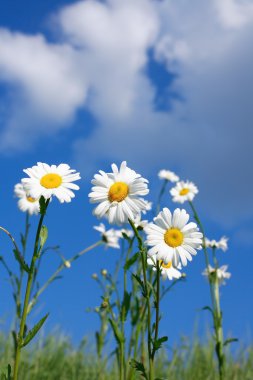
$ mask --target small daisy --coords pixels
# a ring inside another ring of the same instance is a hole
[[[132,238],[134,235],[133,230],[123,228],[123,229],[116,231],[117,234],[119,238],[124,238],[123,234],[127,236],[128,238]]]
[[[72,190],[78,190],[79,186],[73,183],[75,181],[80,179],[80,174],[74,170],[70,169],[69,165],[65,164],[60,164],[59,166],[53,165],[49,165],[45,163],[38,162],[36,166],[23,170],[31,178],[26,178],[22,179],[22,183],[26,191],[34,198],[38,199],[42,196],[46,199],[50,198],[54,195],[58,198],[61,203],[66,202],[70,202],[72,198],[76,196]]]
[[[146,210],[146,202],[141,197],[147,195],[149,191],[147,185],[147,180],[143,178],[133,170],[127,167],[126,161],[123,161],[119,169],[115,164],[112,164],[112,173],[106,173],[100,170],[98,174],[95,175],[93,180],[91,181],[94,186],[92,187],[92,191],[89,195],[91,203],[99,203],[93,212],[98,218],[105,216],[109,219],[109,223],[122,224],[127,222],[128,218],[132,220],[142,211]]]
[[[117,231],[113,229],[106,230],[105,225],[102,223],[101,222],[99,226],[94,226],[94,229],[100,232],[101,234],[101,236],[107,247],[115,248],[118,249],[120,248],[119,241],[119,236],[118,231]]]
[[[170,182],[175,182],[179,181],[179,177],[173,172],[168,170],[164,170],[164,169],[159,171],[158,176],[161,180],[166,180]]]
[[[145,204],[146,205],[145,210],[141,211],[144,213],[142,214],[146,214],[148,211],[152,210],[152,202],[151,202],[144,200]]]
[[[38,199],[36,199],[28,195],[23,186],[21,183],[17,183],[14,188],[14,192],[15,196],[19,198],[18,202],[18,206],[20,210],[24,212],[28,212],[30,216],[31,215],[35,214],[36,215],[39,213],[40,207]]]
[[[133,221],[136,228],[139,229],[137,228],[141,229],[144,229],[148,223],[148,220],[141,220],[141,216],[140,214],[136,216]]]
[[[164,279],[168,278],[169,280],[178,279],[182,277],[182,275],[180,271],[178,269],[182,270],[181,264],[178,265],[177,269],[174,267],[173,266],[171,261],[167,264],[166,264],[162,261],[160,261],[160,264],[161,274],[163,278]],[[156,271],[156,261],[155,257],[151,257],[153,258],[148,258],[147,261],[148,265],[149,265],[153,266],[153,270]]]
[[[227,272],[227,270],[228,266],[226,265],[221,266],[221,267],[216,269],[209,265],[208,267],[208,271],[206,268],[201,274],[207,277],[210,276],[211,281],[215,281],[215,273],[217,273],[217,276],[219,285],[223,285],[225,284],[225,280],[230,278],[231,277],[231,273]]]
[[[227,242],[228,240],[229,239],[224,236],[218,241],[214,240],[210,240],[207,238],[205,238],[205,246],[208,248],[213,248],[220,249],[225,252],[228,248]]]
[[[171,261],[176,268],[181,260],[183,266],[187,266],[187,260],[192,261],[192,255],[196,255],[198,249],[201,249],[202,239],[203,235],[198,229],[196,223],[191,222],[187,224],[190,215],[185,210],[176,209],[172,215],[168,208],[164,208],[154,219],[154,223],[149,223],[144,230],[147,235],[147,244],[153,247],[148,250],[149,257],[155,255],[157,260],[162,260],[166,265]]]
[[[195,196],[198,192],[198,188],[191,182],[189,181],[183,182],[185,181],[179,181],[181,182],[177,182],[176,186],[171,189],[170,192],[173,198],[172,199],[174,202],[183,203],[186,201],[192,201]]]

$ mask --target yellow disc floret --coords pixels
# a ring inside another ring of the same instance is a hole
[[[160,261],[162,269],[163,268],[168,269],[172,267],[172,261],[168,262],[168,264],[165,264],[161,259]]]
[[[58,188],[62,183],[62,178],[60,175],[53,173],[48,173],[41,178],[40,183],[42,187],[49,189]]]
[[[108,193],[108,198],[110,202],[115,202],[113,201],[119,202],[123,201],[127,196],[129,191],[129,188],[127,184],[123,182],[117,182],[112,185],[111,186]]]
[[[167,230],[164,235],[164,239],[165,243],[171,247],[177,247],[181,245],[183,241],[184,236],[182,232],[179,229],[175,228],[171,228]]]
[[[189,193],[189,189],[188,188],[184,188],[178,193],[182,196],[183,196]]]
[[[28,196],[26,197],[27,201],[28,201],[32,203],[36,202],[36,199],[32,197]]]

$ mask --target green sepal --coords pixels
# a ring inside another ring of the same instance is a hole
[[[29,330],[23,341],[21,345],[21,347],[23,347],[27,345],[35,336],[41,328],[45,322],[49,315],[49,313],[47,313],[30,331]]]

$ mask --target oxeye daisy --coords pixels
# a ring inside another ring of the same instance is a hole
[[[50,199],[53,195],[57,197],[61,203],[66,202],[70,202],[75,195],[72,190],[78,190],[79,186],[73,183],[75,181],[80,179],[80,174],[74,170],[70,169],[69,165],[65,164],[55,165],[49,165],[45,163],[38,162],[36,166],[24,170],[24,172],[30,177],[22,179],[22,183],[25,189],[30,195],[32,197],[38,199],[42,196],[46,199]]]
[[[157,260],[162,260],[166,265],[171,261],[176,268],[181,260],[183,266],[187,266],[187,260],[192,261],[192,255],[196,255],[198,249],[201,249],[202,239],[203,235],[198,229],[197,224],[192,222],[188,223],[189,215],[184,209],[176,209],[172,215],[168,208],[164,208],[154,219],[154,223],[150,223],[143,229],[147,235],[147,244],[153,248],[149,249],[148,254],[153,257],[155,255]]]
[[[178,279],[182,277],[182,275],[181,273],[178,269],[182,270],[182,268],[180,263],[177,267],[179,269],[174,268],[176,267],[173,266],[171,261],[167,264],[165,264],[161,259],[159,262],[160,266],[161,274],[163,278],[164,279],[168,278],[169,280]],[[152,266],[154,271],[156,271],[157,270],[156,265],[157,262],[155,256],[151,257],[153,258],[148,258],[147,261],[148,265],[150,265]]]
[[[93,212],[99,219],[104,216],[108,218],[109,223],[122,224],[127,222],[129,217],[132,221],[141,211],[145,211],[147,206],[146,201],[140,197],[147,195],[149,191],[147,185],[148,181],[142,177],[133,170],[128,167],[126,161],[121,162],[120,169],[114,164],[112,164],[112,173],[106,173],[101,170],[95,175],[93,180],[91,181],[94,186],[92,187],[92,191],[89,195],[91,203],[99,203]]]
[[[94,226],[94,229],[100,232],[101,236],[107,247],[117,248],[118,249],[120,248],[119,241],[119,231],[117,231],[113,229],[106,230],[105,225],[102,223],[101,222],[99,226]]]
[[[209,248],[213,248],[220,249],[225,252],[228,248],[227,242],[228,240],[229,239],[224,236],[218,241],[214,240],[210,240],[207,238],[205,238],[205,246]]]
[[[159,179],[163,180],[163,179],[168,181],[171,182],[175,182],[179,181],[179,177],[173,172],[168,170],[162,169],[164,170],[160,170],[158,174]]]
[[[198,189],[192,182],[188,181],[180,181],[170,190],[170,194],[171,194],[173,198],[172,199],[174,202],[183,203],[186,201],[192,201],[195,196],[198,192]]]
[[[225,284],[225,280],[230,278],[231,277],[231,273],[227,272],[227,270],[228,266],[226,265],[221,266],[221,267],[216,269],[209,265],[208,267],[208,271],[206,268],[202,273],[202,275],[203,275],[210,278],[210,280],[214,282],[215,280],[215,276],[217,276],[218,281],[219,285],[223,285]]]
[[[29,215],[38,214],[40,209],[39,200],[32,197],[26,192],[22,184],[18,183],[19,184],[16,184],[14,188],[14,192],[15,196],[19,198],[18,202],[18,206],[21,211],[30,213],[29,214]]]

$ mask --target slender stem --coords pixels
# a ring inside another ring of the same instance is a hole
[[[147,301],[148,314],[147,318],[148,318],[147,324],[148,332],[148,345],[149,367],[149,380],[153,380],[154,375],[153,374],[153,369],[152,352],[151,345],[152,341],[151,328],[151,317],[150,296],[150,292],[148,286],[146,272],[146,249],[144,246],[141,238],[136,227],[131,219],[129,219],[129,222],[133,230],[138,242],[138,247],[141,254],[142,267],[143,273],[144,286],[145,294]]]
[[[38,257],[39,247],[39,243],[40,233],[45,215],[44,212],[40,217],[39,224],[38,224],[36,236],[34,245],[34,249],[28,276],[26,290],[24,303],[19,332],[18,335],[18,341],[14,365],[14,373],[13,380],[17,380],[18,376],[18,370],[23,340],[28,308],[33,278],[35,266],[36,261]],[[45,206],[45,213],[48,206],[50,199],[47,199]]]
[[[63,269],[66,269],[65,263],[62,263],[58,268],[50,277],[45,283],[36,293],[29,304],[28,309],[28,315],[36,302],[36,301],[38,298],[47,288],[55,279]],[[100,241],[97,242],[88,247],[81,251],[77,254],[73,256],[70,259],[66,260],[70,263],[71,263],[76,260],[81,256],[88,252],[89,251],[104,243],[104,242],[100,240]]]
[[[165,191],[168,181],[168,180],[165,179],[161,188],[158,198],[156,210],[156,214],[158,214],[160,210],[161,202],[162,197]]]
[[[160,268],[160,264],[158,260],[157,259],[156,268],[156,291],[156,299],[155,306],[156,312],[155,329],[154,341],[155,343],[158,338],[159,326],[160,314],[159,316],[160,310],[160,275],[161,277]],[[152,356],[152,360],[154,361],[155,353],[155,346],[153,346]]]

